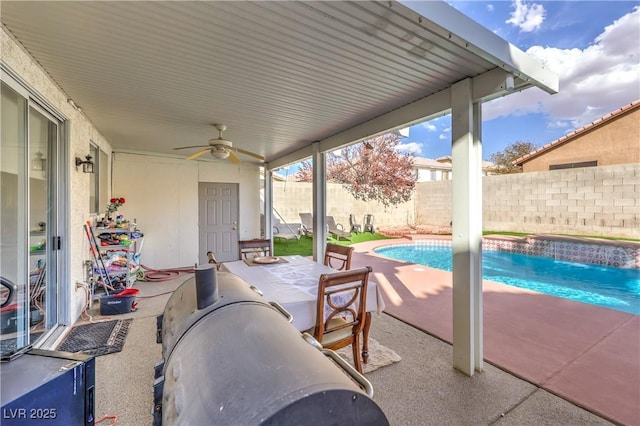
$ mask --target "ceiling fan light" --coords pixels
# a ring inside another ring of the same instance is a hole
[[[218,159],[227,159],[229,156],[229,152],[225,150],[212,150],[211,152],[212,156]]]

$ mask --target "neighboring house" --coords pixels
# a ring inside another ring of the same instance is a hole
[[[523,166],[523,172],[529,172],[581,167],[589,167],[640,162],[640,100],[637,100],[607,115],[552,142],[527,155],[515,160],[514,164]]]
[[[445,156],[437,159],[433,159],[421,157],[414,157],[414,164],[417,175],[417,182],[439,181],[446,180],[450,180],[452,177],[452,160],[450,156]],[[491,175],[494,167],[493,163],[486,161],[482,161],[482,172],[483,176]]]

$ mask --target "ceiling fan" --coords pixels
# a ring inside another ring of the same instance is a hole
[[[187,157],[187,160],[193,160],[209,152],[210,152],[212,156],[218,159],[229,159],[233,164],[237,164],[241,161],[235,152],[247,155],[259,159],[260,161],[264,161],[264,156],[238,148],[233,148],[231,141],[225,140],[222,136],[222,132],[226,130],[227,126],[223,124],[214,124],[214,127],[218,130],[219,134],[218,138],[209,140],[208,145],[188,146],[173,148],[177,150],[195,148],[205,148]]]

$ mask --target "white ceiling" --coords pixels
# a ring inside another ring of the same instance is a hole
[[[523,53],[442,2],[397,3],[355,1],[265,2],[159,2],[137,1],[128,2],[60,1],[28,2],[3,0],[0,18],[3,23],[113,145],[116,151],[176,154],[171,148],[184,145],[202,145],[218,134],[211,124],[224,123],[229,127],[224,136],[240,148],[260,153],[269,161],[298,158],[312,142],[334,138],[334,146],[365,136],[368,129],[387,130],[447,110],[448,102],[410,114],[392,114],[419,100],[429,102],[456,82],[468,77],[480,78],[497,70],[515,74],[515,89],[537,85],[552,93],[557,87],[557,80]],[[372,127],[362,126],[383,115],[394,118]],[[485,91],[492,96],[506,94],[505,85]]]

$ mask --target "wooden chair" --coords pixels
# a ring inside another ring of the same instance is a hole
[[[253,257],[260,256],[271,256],[271,239],[255,239],[251,240],[239,240],[239,255],[241,260]]]
[[[372,270],[370,266],[353,270],[321,275],[319,279],[316,319],[316,323],[312,334],[325,348],[335,350],[351,345],[355,367],[359,372],[363,372],[360,348],[361,342],[361,336],[366,322],[366,303],[368,279],[369,275]]]
[[[351,258],[354,247],[338,245],[340,244],[327,243],[325,250],[324,265],[328,266],[332,268],[340,271],[345,270],[349,270],[351,266]]]

